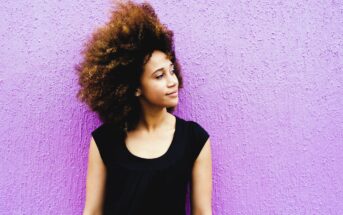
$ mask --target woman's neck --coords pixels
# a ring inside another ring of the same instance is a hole
[[[154,132],[158,130],[162,127],[169,123],[171,120],[171,114],[166,111],[166,109],[162,110],[164,111],[157,112],[151,113],[153,112],[143,114],[137,126],[137,129],[142,130],[144,130],[149,133],[152,132]]]

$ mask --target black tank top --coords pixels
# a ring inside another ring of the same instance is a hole
[[[188,183],[191,183],[191,173],[194,162],[203,147],[209,136],[206,130],[197,123],[193,121],[187,121],[174,115],[176,118],[176,125],[172,141],[166,153],[156,158],[147,158],[139,157],[131,153],[127,148],[123,140],[123,135],[118,135],[113,126],[109,124],[104,123],[91,132],[95,141],[103,161],[107,169],[105,195],[103,210],[103,214],[124,215],[140,215],[144,214],[155,215],[186,215],[186,196]]]

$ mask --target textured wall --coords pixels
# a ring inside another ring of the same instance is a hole
[[[213,159],[213,211],[215,215],[238,214],[343,214],[343,88],[343,4],[338,1],[306,1],[302,0],[282,1],[175,1],[155,1],[151,1],[162,21],[175,31],[176,50],[182,64],[185,78],[185,88],[180,93],[180,102],[176,114],[184,118],[196,120],[208,130],[211,136]],[[95,27],[105,22],[110,6],[109,1],[84,0],[16,1],[2,0],[0,10],[0,135],[0,214],[81,214],[84,203],[88,148],[90,131],[99,125],[96,115],[76,101],[77,81],[72,66],[81,59],[79,53],[83,43]]]

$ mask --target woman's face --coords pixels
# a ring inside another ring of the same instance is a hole
[[[156,50],[152,54],[148,62],[145,64],[142,76],[141,77],[141,87],[138,91],[140,94],[139,99],[140,97],[141,102],[148,104],[149,106],[168,107],[173,107],[177,105],[178,101],[178,79],[176,75],[173,71],[173,66],[172,62],[168,59],[167,55],[163,52]],[[176,93],[169,95],[167,95],[171,93],[176,91]]]

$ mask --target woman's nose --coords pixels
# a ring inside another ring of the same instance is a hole
[[[177,79],[175,75],[175,77],[171,76],[169,76],[168,81],[168,86],[173,86],[177,84]]]

